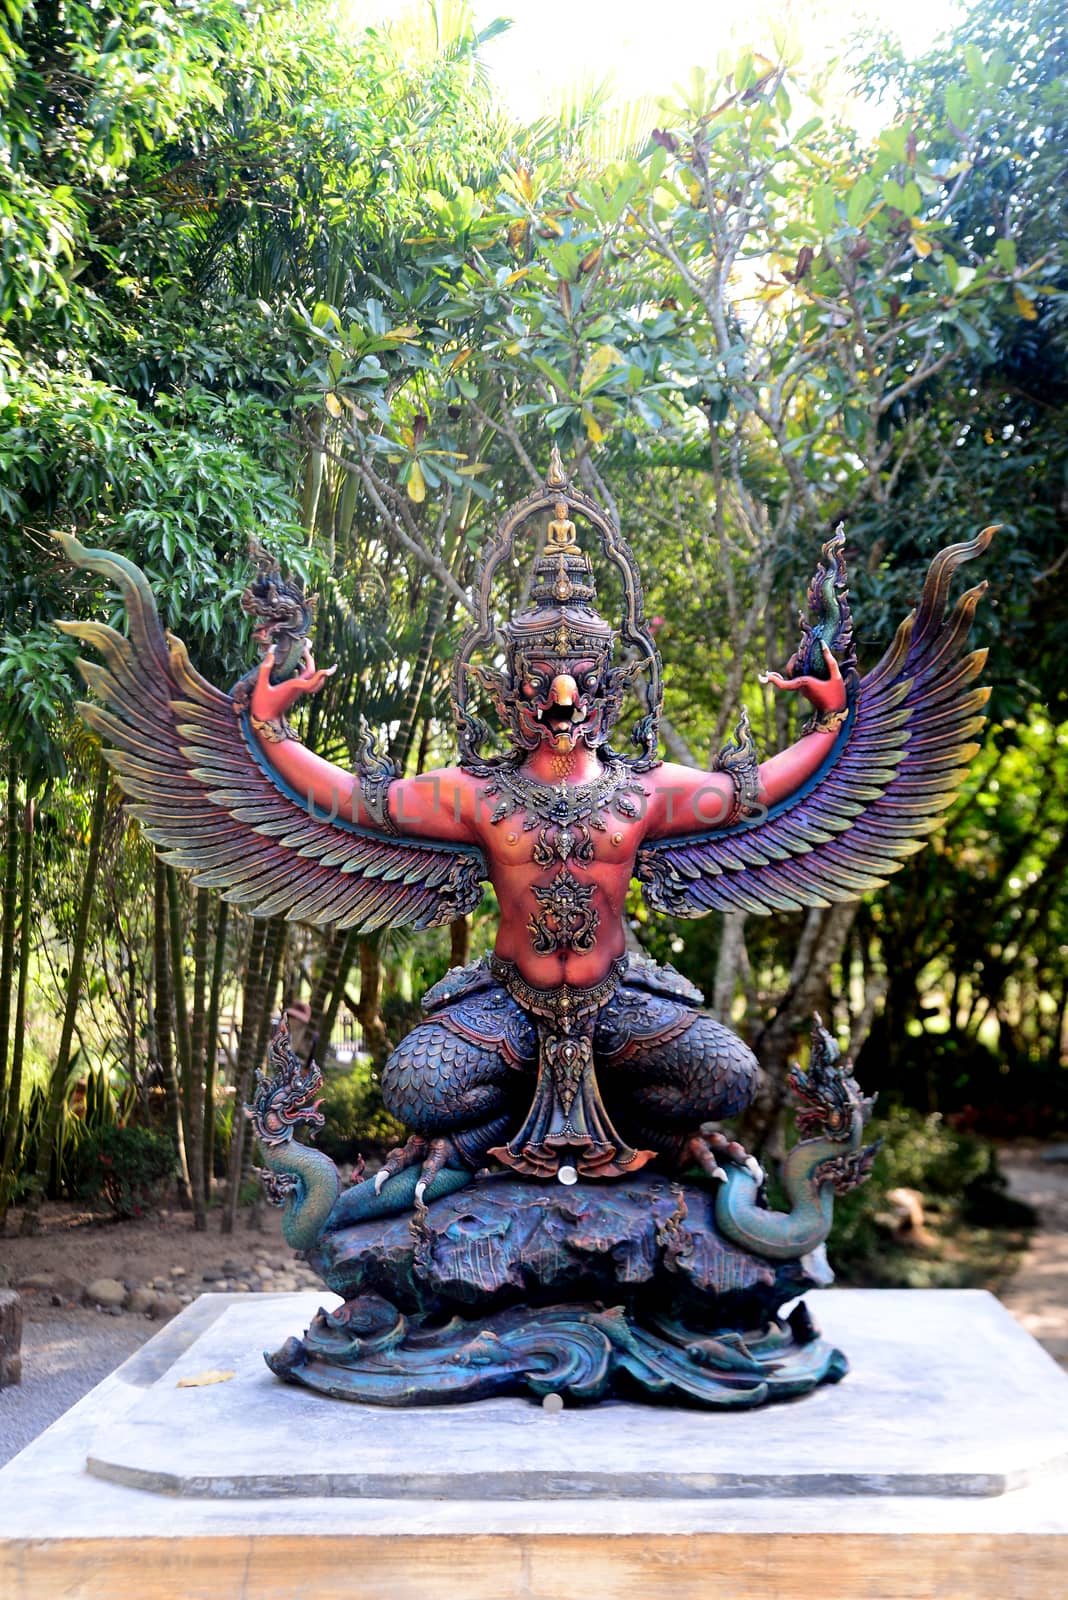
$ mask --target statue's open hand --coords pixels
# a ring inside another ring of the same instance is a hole
[[[809,675],[791,677],[772,671],[760,675],[760,681],[781,690],[800,691],[819,712],[831,712],[843,710],[847,702],[845,687],[837,660],[827,645],[823,643],[821,647],[829,675],[826,680]]]
[[[275,664],[274,650],[271,646],[266,652],[260,665],[250,701],[251,714],[257,719],[267,722],[280,720],[302,695],[317,692],[328,678],[337,670],[335,666],[324,669],[317,669],[310,651],[305,652],[302,668],[295,676],[277,684],[270,683],[270,675]]]

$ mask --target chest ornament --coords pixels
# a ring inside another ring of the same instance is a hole
[[[594,782],[582,785],[541,783],[507,767],[495,770],[485,792],[497,800],[490,819],[494,825],[521,814],[524,833],[537,831],[532,860],[545,869],[556,861],[586,863],[595,860],[594,832],[606,832],[608,815],[629,821],[642,817],[648,798],[627,762],[620,760],[606,763],[604,772]],[[613,842],[621,842],[622,835],[614,834]]]

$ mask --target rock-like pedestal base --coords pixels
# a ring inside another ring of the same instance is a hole
[[[991,1297],[977,1292],[831,1291],[807,1297],[831,1341],[850,1349],[852,1371],[843,1383],[818,1388],[804,1403],[734,1413],[612,1402],[551,1413],[523,1398],[397,1411],[331,1401],[273,1378],[260,1357],[316,1314],[319,1296],[205,1296],[0,1473],[0,1593],[5,1599],[212,1600],[231,1595],[247,1600],[349,1600],[356,1589],[386,1600],[559,1599],[574,1592],[646,1600],[706,1600],[710,1582],[737,1600],[931,1600],[1045,1600],[1061,1592],[1068,1550],[1068,1379]],[[179,1380],[232,1373],[229,1377],[184,1388]]]
[[[623,1396],[722,1409],[742,1409],[806,1393],[820,1383],[838,1381],[849,1368],[843,1352],[821,1338],[803,1304],[782,1318],[779,1309],[815,1284],[808,1260],[768,1261],[723,1238],[715,1224],[716,1186],[677,1182],[642,1170],[630,1179],[572,1186],[500,1175],[434,1201],[424,1211],[336,1227],[308,1254],[309,1262],[346,1304],[318,1315],[302,1338],[293,1337],[266,1358],[275,1374],[334,1397],[387,1406],[436,1405],[522,1393],[539,1398],[554,1392],[575,1405]]]
[[[720,1409],[743,1409],[805,1394],[821,1382],[839,1382],[848,1369],[845,1355],[818,1335],[803,1302],[790,1320],[746,1336],[729,1331],[707,1337],[665,1319],[648,1328],[623,1308],[586,1305],[505,1310],[474,1323],[453,1319],[443,1327],[407,1318],[379,1297],[365,1296],[332,1312],[319,1312],[302,1339],[292,1338],[265,1359],[278,1376],[336,1398],[389,1406],[437,1405],[522,1393],[538,1398],[554,1395],[577,1404],[597,1402],[612,1394]]]

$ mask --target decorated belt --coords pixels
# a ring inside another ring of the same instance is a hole
[[[606,975],[594,985],[581,987],[565,984],[544,988],[532,985],[525,980],[514,963],[491,952],[487,959],[489,969],[518,1005],[536,1017],[550,1020],[562,1031],[567,1031],[566,1024],[578,1020],[603,1007],[612,997],[620,985],[628,964],[625,955],[616,959]]]

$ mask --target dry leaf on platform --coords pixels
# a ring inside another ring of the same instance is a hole
[[[234,1370],[222,1370],[211,1369],[181,1378],[177,1382],[177,1387],[199,1387],[224,1382],[232,1379],[235,1375]]]

